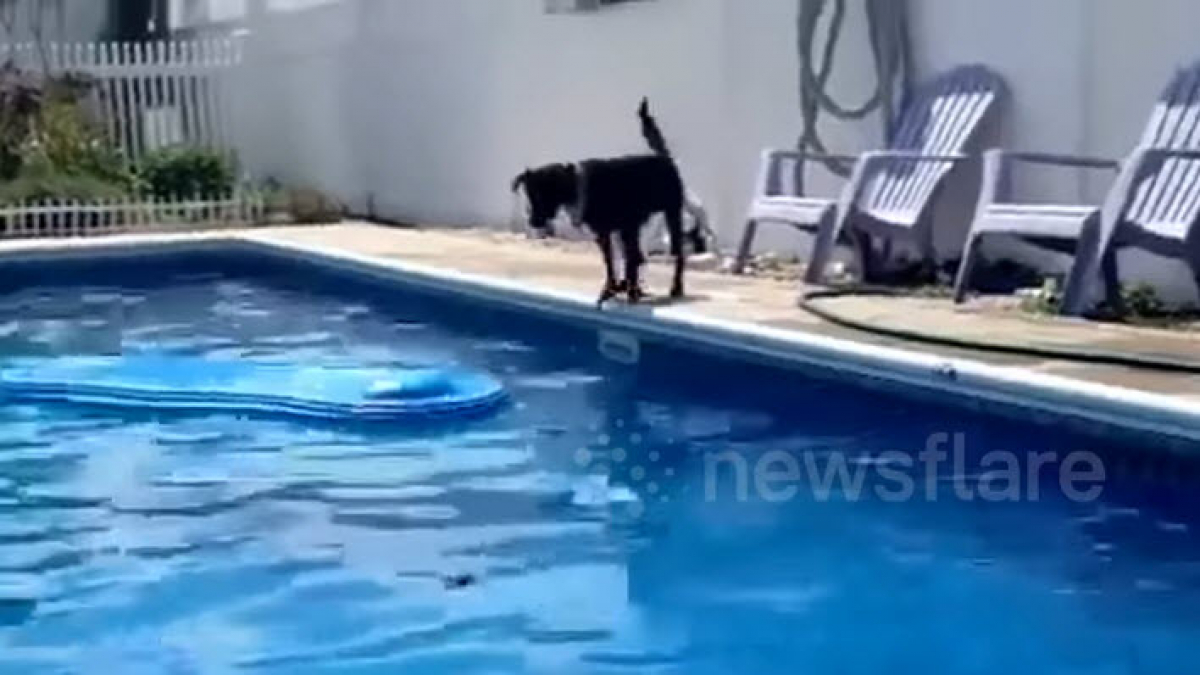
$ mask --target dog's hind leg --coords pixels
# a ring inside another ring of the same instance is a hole
[[[625,266],[625,290],[630,304],[637,304],[645,295],[640,283],[640,270],[645,262],[645,258],[642,252],[640,238],[640,232],[637,227],[621,229],[620,235],[623,246],[623,255]]]
[[[681,298],[685,295],[684,284],[684,272],[687,261],[686,247],[684,243],[684,227],[681,209],[673,209],[666,212],[667,225],[670,238],[671,253],[675,261],[674,273],[670,296],[674,298]]]
[[[602,254],[605,267],[605,284],[597,302],[598,306],[602,306],[619,293],[622,286],[617,282],[612,245],[612,237],[610,231],[597,235],[596,240]]]

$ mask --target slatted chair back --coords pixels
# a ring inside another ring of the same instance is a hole
[[[1200,218],[1200,160],[1168,158],[1138,178],[1123,219],[1164,238],[1184,240]],[[1190,66],[1179,70],[1158,99],[1141,142],[1143,147],[1171,149],[1200,150],[1200,61]]]
[[[952,155],[962,153],[1004,93],[1005,85],[998,75],[982,65],[965,65],[949,71],[915,91],[899,117],[891,149],[929,155]],[[898,225],[914,225],[921,217],[954,163],[949,161],[929,162],[894,159],[881,171],[871,177],[858,203],[858,208],[873,217]]]

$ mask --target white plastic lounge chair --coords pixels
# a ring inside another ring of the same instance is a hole
[[[779,222],[817,235],[805,282],[820,283],[836,244],[849,232],[916,241],[927,264],[935,263],[932,226],[932,207],[952,168],[968,157],[963,152],[1006,89],[1000,77],[981,65],[969,65],[950,70],[915,91],[901,111],[890,149],[866,152],[859,157],[824,155],[803,151],[765,150],[755,193],[733,271],[744,271],[760,223]],[[801,160],[828,158],[855,163],[853,171],[839,199],[816,198],[795,194],[781,194],[781,174],[784,164]],[[866,275],[870,273],[870,251],[860,250]]]
[[[1102,271],[1109,302],[1119,302],[1118,249],[1135,245],[1160,255],[1186,260],[1200,285],[1200,74],[1200,62],[1178,71],[1159,99],[1138,147],[1123,161],[1050,154],[989,150],[985,155],[984,177],[976,215],[965,246],[955,286],[955,300],[961,302],[966,296],[982,237],[994,234],[1014,235],[1040,246],[1076,254],[1064,291],[1062,313],[1077,316],[1087,310],[1093,283]],[[1036,205],[1010,202],[1010,175],[1017,162],[1076,168],[1099,168],[1119,172],[1103,205]]]

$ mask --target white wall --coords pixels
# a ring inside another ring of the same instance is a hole
[[[7,36],[13,42],[31,41],[37,32],[34,28],[38,23],[34,17],[41,13],[42,38],[46,40],[78,42],[98,39],[105,27],[108,15],[108,5],[104,0],[18,0],[10,10],[15,19],[13,35]],[[0,32],[0,40],[6,37]]]
[[[455,223],[503,223],[510,215],[512,200],[507,187],[513,175],[526,165],[554,160],[643,150],[634,111],[641,96],[650,95],[681,157],[702,155],[704,133],[719,122],[718,83],[707,77],[719,63],[714,53],[697,64],[695,42],[718,30],[720,0],[663,0],[586,15],[545,15],[540,0],[408,0],[403,3],[361,0],[253,20],[248,65],[261,96],[247,159],[263,171],[332,188],[356,205],[372,194],[380,214],[398,219]]]
[[[1200,2],[1188,0],[911,0],[916,64],[922,72],[931,72],[965,60],[984,61],[1005,76],[1014,92],[997,141],[1003,146],[1120,158],[1138,142],[1154,101],[1176,68],[1200,58],[1200,43],[1194,30],[1200,20]],[[1110,172],[1039,169],[1025,171],[1015,182],[1021,196],[1044,201],[1101,200],[1112,177]],[[1126,277],[1154,282],[1172,301],[1196,301],[1196,295],[1189,271],[1179,263],[1131,250],[1121,257]],[[1049,267],[1064,269],[1070,259],[1032,251],[1027,247],[1003,243],[992,250],[1038,261]],[[965,233],[966,220],[959,218],[939,221],[944,236],[959,242]]]
[[[543,0],[327,0],[317,8],[297,9],[296,0],[270,0],[267,11],[247,20],[251,32],[242,116],[246,162],[258,173],[324,187],[362,209],[370,194],[380,215],[407,221],[502,225],[512,216],[508,180],[526,164],[642,150],[634,111],[639,97],[649,95],[691,184],[707,202],[727,243],[737,237],[761,147],[793,144],[799,129],[794,0],[647,0],[586,14],[545,14]],[[1192,0],[911,0],[915,63],[922,77],[962,62],[985,62],[1006,76],[1014,92],[1004,122],[988,142],[1024,148],[1120,156],[1136,141],[1154,96],[1177,64],[1200,56],[1200,45],[1193,35],[1200,10]],[[859,101],[872,83],[861,4],[853,1],[850,23],[838,61],[835,95]],[[1098,199],[1110,178],[1066,172],[1029,174],[1017,183],[1027,196],[1048,200]],[[968,170],[939,212],[939,244],[944,253],[954,254],[962,239],[974,197],[974,176]],[[1132,276],[1154,279],[1176,298],[1191,297],[1190,279],[1179,269],[1136,253],[1125,260]],[[880,123],[872,120],[855,125],[827,123],[826,135],[837,150],[858,151],[877,141]],[[839,182],[818,176],[814,189],[832,194]],[[1020,247],[1002,244],[992,250],[1027,255]],[[1061,267],[1064,259],[1042,255],[1034,258]],[[792,242],[778,235],[765,241],[776,246]]]
[[[504,224],[514,207],[507,184],[524,167],[542,162],[645,151],[634,110],[642,96],[649,96],[692,187],[707,201],[726,236],[733,238],[748,199],[760,148],[793,143],[797,132],[794,9],[790,1],[650,0],[583,14],[546,14],[543,0],[405,0],[357,0],[301,12],[274,13],[250,20],[249,77],[256,102],[248,109],[247,161],[260,172],[327,187],[358,206],[372,193],[379,213],[399,220]],[[858,131],[849,128],[831,137],[862,148]],[[865,52],[845,57],[850,74],[867,61]]]

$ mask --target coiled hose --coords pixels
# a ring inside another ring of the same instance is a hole
[[[868,296],[899,297],[903,294],[892,289],[868,286],[859,286],[842,289],[821,289],[806,291],[801,297],[798,307],[811,315],[836,326],[883,337],[930,345],[1034,358],[1059,360],[1079,363],[1108,365],[1175,373],[1200,374],[1200,362],[1167,357],[1074,347],[1064,348],[962,338],[908,329],[886,327],[848,317],[818,305],[820,300],[852,296]]]
[[[800,0],[798,18],[798,52],[800,71],[799,86],[802,132],[797,144],[799,149],[824,154],[829,150],[820,136],[819,123],[822,114],[828,114],[839,120],[850,121],[861,120],[879,110],[883,125],[884,139],[891,141],[897,103],[911,87],[911,58],[908,25],[907,0],[865,0],[870,42],[876,73],[875,91],[860,106],[847,106],[835,100],[828,90],[838,47],[843,31],[847,9],[847,0]],[[849,175],[852,168],[845,163],[823,158],[820,162],[831,172],[844,177]],[[823,15],[830,6],[832,10],[819,56],[817,50]],[[797,166],[797,186],[803,195],[804,161]]]

